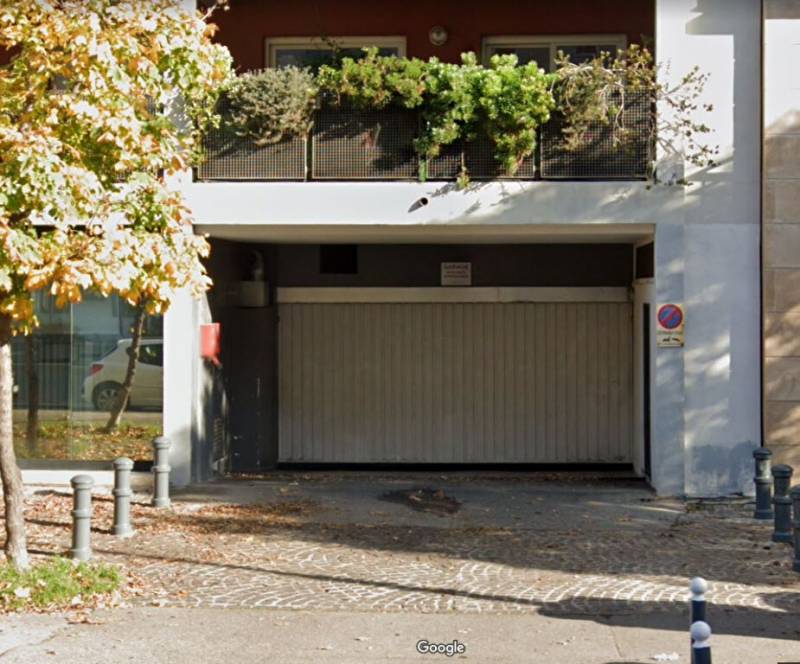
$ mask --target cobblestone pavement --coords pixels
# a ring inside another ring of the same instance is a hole
[[[288,491],[279,484],[253,485],[258,504],[238,507],[225,504],[223,495],[212,504],[190,496],[162,514],[143,504],[134,506],[138,534],[123,541],[109,536],[111,502],[107,499],[95,501],[95,550],[99,557],[121,564],[140,578],[146,590],[137,602],[173,606],[210,607],[266,607],[331,610],[584,614],[599,615],[686,610],[688,578],[698,574],[710,580],[709,601],[725,610],[800,612],[800,576],[791,570],[791,547],[769,542],[770,524],[749,519],[746,500],[701,504],[654,500],[646,491],[603,489],[601,493],[573,485],[564,504],[555,488],[546,484],[504,483],[449,485],[444,490],[457,498],[466,494],[463,513],[445,517],[413,512],[408,506],[376,502],[382,487],[362,481],[352,492],[367,502],[356,518],[343,518],[338,505],[346,504],[348,483],[335,485],[339,494],[324,502],[329,486],[300,482]],[[40,521],[31,539],[46,551],[68,546],[68,499],[43,495],[51,521]],[[509,515],[503,506],[514,501],[516,512]],[[518,525],[491,526],[510,521]]]

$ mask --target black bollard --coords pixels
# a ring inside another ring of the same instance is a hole
[[[774,508],[774,531],[771,539],[776,542],[792,542],[792,526],[791,522],[792,502],[789,494],[793,469],[790,465],[779,464],[771,468],[774,482],[774,494],[772,501]]]
[[[796,485],[792,490],[790,494],[793,505],[793,519],[794,557],[793,568],[795,572],[800,572],[800,485]]]
[[[710,644],[711,628],[705,621],[699,621],[692,624],[690,630],[692,641],[692,664],[711,664],[711,648]]]
[[[756,504],[755,507],[754,518],[764,520],[773,518],[771,498],[771,485],[770,460],[772,455],[771,451],[766,448],[758,448],[752,453],[755,460],[755,478],[754,476]]]
[[[706,601],[705,594],[708,589],[708,584],[702,577],[695,577],[690,581],[691,601],[691,619],[690,624],[700,621],[706,622]]]
[[[694,623],[706,620],[706,601],[705,594],[708,589],[708,584],[702,577],[696,577],[691,580],[690,585],[691,596],[690,605],[690,625],[693,625]],[[694,646],[694,640],[690,644]]]

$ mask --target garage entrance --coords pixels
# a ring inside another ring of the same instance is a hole
[[[626,288],[345,288],[335,289],[289,288],[279,290],[279,461],[297,463],[628,463],[632,461],[632,309]]]
[[[616,234],[592,244],[582,240],[586,232],[570,229],[569,243],[456,244],[443,242],[392,244],[245,243],[215,240],[212,271],[216,286],[211,310],[223,329],[222,363],[229,406],[232,469],[239,472],[261,471],[280,465],[390,465],[601,464],[642,469],[637,354],[641,352],[633,295],[635,236]],[[252,282],[253,265],[262,267],[269,295],[256,307],[240,296]],[[446,284],[445,275],[468,283]]]

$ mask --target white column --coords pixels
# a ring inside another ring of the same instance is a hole
[[[760,444],[759,283],[759,253],[758,244],[760,193],[760,0],[656,0],[657,60],[669,66],[661,74],[667,85],[674,84],[697,64],[709,78],[701,101],[713,104],[713,111],[701,117],[714,131],[703,140],[721,149],[715,167],[702,168],[687,166],[686,173],[693,185],[685,189],[683,203],[669,218],[657,219],[656,246],[656,306],[667,301],[683,302],[686,316],[684,349],[656,348],[654,387],[654,482],[660,492],[705,496],[724,495],[749,489],[753,449]]]
[[[164,435],[171,440],[170,456],[171,474],[171,484],[182,487],[191,481],[193,427],[196,396],[196,359],[198,355],[198,328],[196,320],[196,304],[187,292],[180,292],[164,316],[164,348],[163,423]]]

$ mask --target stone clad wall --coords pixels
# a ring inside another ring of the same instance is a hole
[[[800,471],[800,70],[796,67],[800,57],[800,3],[792,0],[767,0],[765,4],[764,47],[764,131],[763,208],[764,442],[775,454],[774,462],[791,464]]]

